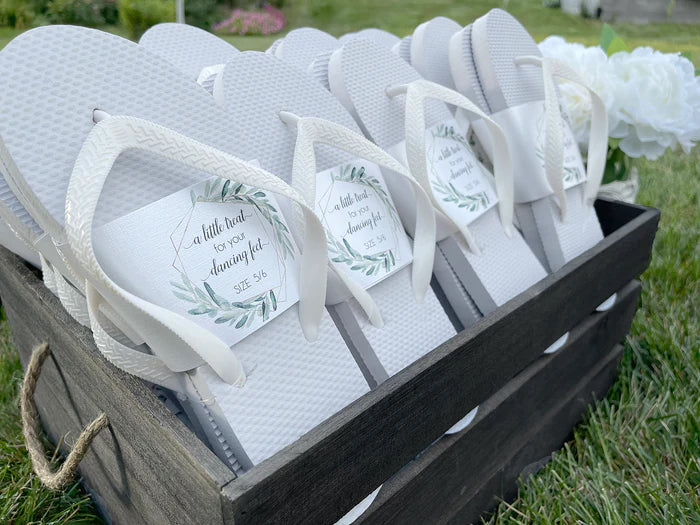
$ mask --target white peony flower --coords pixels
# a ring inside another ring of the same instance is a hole
[[[543,55],[556,58],[566,63],[581,75],[605,102],[608,113],[610,137],[621,139],[620,146],[623,152],[632,157],[644,156],[650,159],[656,159],[668,148],[682,147],[687,153],[700,138],[700,80],[695,77],[693,63],[677,54],[666,54],[647,48],[638,48],[631,53],[619,52],[608,58],[600,47],[586,47],[580,44],[566,42],[562,37],[549,37],[539,45]],[[570,83],[560,83],[560,91],[565,105],[569,113],[573,132],[583,152],[587,148],[590,118],[590,100],[586,90]]]
[[[630,52],[617,52],[608,59],[619,80],[617,98],[619,119],[627,126],[627,133],[621,132],[620,149],[631,157],[644,156],[649,159],[656,159],[668,148],[681,147],[687,154],[700,137],[700,79],[695,77],[693,63],[678,54],[661,53],[648,47],[641,47]]]

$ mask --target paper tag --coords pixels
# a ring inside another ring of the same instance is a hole
[[[514,168],[514,191],[515,202],[530,202],[552,195],[552,190],[545,176],[545,156],[546,122],[544,103],[540,100],[513,107],[494,113],[490,116],[501,128],[506,136],[512,163]],[[586,175],[580,153],[572,132],[568,124],[564,121],[563,126],[564,166],[563,181],[565,190],[586,181]],[[493,146],[488,128],[483,120],[479,119],[471,123],[489,157],[493,158]]]
[[[219,178],[213,177],[175,193],[96,229],[93,236],[96,255],[108,275],[123,288],[153,303],[185,316],[211,331],[229,345],[233,345],[298,302],[298,250],[274,196],[268,192]]]
[[[395,271],[409,264],[412,260],[412,249],[379,167],[370,162],[358,159],[318,173],[316,180],[316,210],[326,230],[328,238],[329,257],[333,264],[350,274],[359,283],[366,289],[382,280]]]
[[[582,183],[586,181],[586,174],[576,140],[566,118],[562,120],[563,143],[563,185],[565,190]],[[536,144],[536,155],[544,171],[545,168],[546,117],[544,104],[540,104],[532,107],[540,110],[534,115]]]
[[[468,225],[498,203],[498,197],[467,141],[466,132],[461,131],[455,120],[452,119],[426,129],[426,156],[428,176],[434,197],[445,214],[456,223]]]

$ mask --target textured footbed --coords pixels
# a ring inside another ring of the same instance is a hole
[[[55,224],[62,225],[66,190],[75,159],[83,142],[93,126],[93,109],[99,108],[113,115],[129,115],[153,121],[233,154],[230,137],[234,135],[235,121],[218,106],[212,96],[164,60],[141,47],[118,37],[90,29],[64,26],[47,26],[24,33],[0,52],[0,69],[11,73],[0,79],[0,109],[5,117],[0,122],[0,132],[23,177],[22,186],[27,194],[35,195],[34,201]],[[248,371],[252,369],[252,378],[242,389],[224,385],[212,373],[208,379],[217,396],[221,396],[225,417],[215,420],[218,427],[231,427],[233,434],[243,436],[253,448],[249,453],[259,460],[267,453],[295,440],[304,432],[369,390],[365,380],[330,318],[325,316],[318,342],[311,344],[303,338],[295,307],[234,346]],[[103,220],[120,216],[210,176],[149,155],[130,152],[119,158],[111,172],[98,206]],[[269,421],[264,419],[275,406],[285,416]],[[213,441],[212,446],[221,450],[221,441]]]
[[[330,91],[330,86],[328,80],[328,64],[331,56],[334,50],[331,50],[317,55],[309,66],[308,73],[320,84],[327,90]]]
[[[306,72],[314,59],[318,54],[335,49],[340,45],[338,39],[323,31],[312,28],[301,28],[290,31],[284,39],[276,48],[274,52],[275,56],[296,67],[302,71]]]
[[[181,70],[190,78],[196,80],[204,67],[226,63],[239,52],[235,47],[222,39],[202,29],[185,24],[171,23],[163,23],[154,26],[147,30],[140,39],[139,44],[165,59],[177,68]]]
[[[268,55],[252,52],[245,52],[227,64],[223,74],[222,88],[225,105],[236,121],[242,123],[238,132],[248,136],[248,150],[239,152],[241,156],[257,159],[263,167],[290,183],[296,136],[279,118],[279,112],[285,110],[300,116],[323,118],[340,124],[360,134],[358,126],[339,101],[310,77],[295,70],[289,65]],[[430,289],[423,304],[416,303],[409,278],[411,267],[409,266],[372,287],[370,293],[379,307],[386,325],[381,329],[368,326],[362,330],[382,364],[395,371],[401,369],[440,344],[456,333],[451,322]],[[352,155],[333,147],[316,145],[318,171],[327,169],[352,159]],[[399,309],[403,315],[387,323],[387,316]],[[366,315],[359,310],[354,310],[358,322],[365,323]],[[397,339],[411,341],[404,350],[396,343]]]
[[[537,45],[523,26],[511,15],[501,9],[494,9],[475,22],[471,32],[471,42],[474,61],[482,89],[491,111],[495,112],[535,101],[545,100],[541,68],[529,65],[516,66],[515,57],[528,55],[541,56]],[[516,205],[516,211],[525,237],[536,253],[545,255],[547,268],[551,271],[556,271],[566,262],[602,240],[603,234],[594,210],[584,205],[582,196],[583,184],[566,190],[567,208],[567,219],[562,221],[552,195],[532,202]]]
[[[410,52],[411,48],[412,35],[408,35],[400,40],[400,41],[392,47],[392,52],[404,60],[409,64],[411,60]]]
[[[487,113],[491,113],[489,106],[482,89],[473,57],[471,45],[471,38],[472,26],[468,25],[461,30],[453,34],[448,45],[448,59],[450,71],[456,89]]]
[[[392,33],[378,28],[366,28],[354,34],[355,38],[363,38],[372,41],[381,46],[390,49],[400,41],[400,38]]]
[[[437,17],[418,26],[413,33],[411,43],[411,65],[426,79],[455,90],[455,85],[449,68],[449,41],[453,34],[462,29],[458,23],[446,17]]]
[[[395,55],[367,41],[356,40],[345,45],[333,55],[329,72],[330,85],[334,93],[353,109],[369,135],[380,146],[388,148],[404,140],[405,130],[404,96],[389,98],[384,91],[389,86],[408,83],[421,78],[417,71]],[[451,266],[467,265],[469,274],[474,275],[477,281],[462,283],[478,306],[481,298],[479,289],[484,288],[492,300],[482,303],[481,309],[490,311],[492,303],[499,305],[520,293],[545,276],[546,273],[518,232],[510,238],[506,236],[499,219],[496,207],[472,222],[469,227],[477,243],[485,249],[481,256],[475,256],[462,249],[467,257],[450,260]],[[426,110],[426,127],[451,118],[451,114],[444,103],[429,99],[425,104]]]
[[[246,385],[243,389],[232,388],[221,380],[209,367],[201,367],[211,393],[216,397],[218,405],[231,422],[236,437],[251,464],[256,464],[275,453],[336,412],[350,402],[349,393],[355,399],[369,390],[362,374],[349,371],[349,359],[357,370],[349,351],[333,351],[344,345],[328,313],[324,314],[319,339],[312,344],[306,342],[299,327],[297,306],[286,311],[264,328],[255,332],[242,341],[244,345],[236,345],[235,350],[248,372]],[[272,345],[278,345],[274,352],[263,356],[263,351]],[[308,408],[303,414],[298,410],[301,406]],[[250,423],[245,425],[235,423],[244,421]],[[243,464],[246,458],[238,457]]]

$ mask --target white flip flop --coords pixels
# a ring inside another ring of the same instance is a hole
[[[522,167],[516,177],[516,214],[525,238],[548,270],[554,271],[601,240],[603,235],[593,207],[593,202],[602,178],[607,147],[607,123],[604,106],[583,80],[566,66],[550,59],[543,59],[535,42],[518,21],[505,11],[495,9],[476,21],[471,28],[453,36],[450,49],[450,61],[456,83],[471,84],[478,78],[480,88],[473,89],[482,92],[490,114],[506,131],[517,165]],[[594,111],[592,139],[589,147],[588,166],[586,171],[566,118],[561,118],[554,76],[576,82],[589,89],[593,102]],[[601,307],[610,307],[611,297]],[[474,126],[481,139],[480,126]],[[467,71],[471,62],[474,72]],[[487,151],[489,144],[482,139]]]
[[[261,54],[249,52],[243,54],[226,65],[220,81],[215,83],[215,96],[239,122],[251,122],[250,127],[240,126],[240,133],[249,136],[248,151],[241,156],[258,159],[261,165],[307,195],[307,202],[314,203],[329,233],[329,250],[336,269],[367,290],[382,314],[382,327],[374,326],[355,300],[347,301],[341,293],[329,298],[329,305],[338,326],[342,326],[348,343],[377,383],[394,374],[454,335],[456,330],[429,286],[432,253],[419,253],[420,258],[413,256],[418,250],[434,249],[434,233],[419,233],[412,251],[382,173],[376,165],[392,166],[404,176],[390,174],[387,178],[400,178],[408,187],[413,179],[399,163],[364,138],[350,115],[330,93],[314,83],[311,78]],[[318,154],[313,160],[303,160],[302,140],[314,135],[321,144],[316,147]],[[413,187],[423,202],[421,217],[432,213],[428,199],[414,180]],[[303,173],[304,162],[314,162],[313,177]],[[317,131],[296,132],[312,124],[319,127]],[[419,219],[421,230],[431,229],[427,220]],[[426,296],[422,303],[416,303],[415,293]],[[295,116],[282,121],[280,112]],[[332,136],[331,140],[317,137]]]
[[[309,27],[305,27],[290,31],[275,49],[273,55],[277,57],[305,72],[308,70],[315,57],[320,54],[337,48],[341,44],[335,37],[323,31]]]
[[[367,28],[355,33],[354,34],[354,38],[363,38],[372,41],[381,46],[391,49],[400,42],[400,38],[392,33],[378,28]],[[347,43],[347,40],[343,40],[343,44]]]
[[[0,80],[0,107],[6,116],[0,123],[0,135],[18,169],[9,173],[34,217],[52,236],[65,258],[83,274],[93,327],[98,323],[100,303],[108,302],[149,345],[152,355],[116,347],[101,348],[102,352],[119,351],[123,359],[145,364],[143,375],[184,395],[206,431],[213,450],[236,471],[244,470],[268,457],[370,389],[329,316],[322,311],[325,283],[325,243],[320,223],[294,190],[255,166],[225,153],[234,124],[208,93],[162,59],[121,38],[86,28],[50,26],[23,33],[0,52],[0,68],[13,73]],[[296,200],[306,212],[304,255],[298,255],[284,218],[270,191]],[[244,252],[225,251],[231,256],[213,264],[220,244],[242,242],[242,232],[251,243],[247,249],[251,272],[246,283],[239,271]],[[311,271],[321,277],[315,290],[304,287],[295,293],[295,259],[304,259],[298,278],[307,283]],[[310,336],[318,324],[318,340],[308,343],[299,326],[299,315]],[[246,292],[236,301],[236,286],[225,285],[231,279]],[[255,275],[270,280],[254,286]],[[214,175],[234,179],[229,184]],[[242,176],[253,186],[239,184]],[[323,257],[311,265],[313,254]],[[232,351],[229,341],[237,341]]]
[[[544,277],[545,271],[512,226],[510,218],[510,169],[507,151],[498,163],[499,176],[495,181],[496,189],[473,155],[446,105],[450,102],[478,112],[478,108],[454,91],[426,81],[408,64],[395,55],[368,41],[355,40],[335,51],[330,60],[328,73],[331,90],[355,116],[367,135],[402,160],[430,194],[436,207],[443,212],[445,219],[440,237],[434,272],[441,287],[463,325],[468,326]],[[400,203],[406,198],[406,189],[391,186],[402,214],[407,212]],[[449,431],[456,432],[464,429],[476,414],[472,411]],[[451,235],[456,229],[461,235]],[[414,99],[409,105],[407,98]]]
[[[426,79],[452,89],[456,88],[450,71],[448,54],[446,53],[451,36],[463,28],[458,23],[446,17],[436,17],[417,26],[412,35],[410,46],[410,64]]]
[[[502,177],[496,176],[497,193],[489,176],[482,171],[446,105],[445,98],[451,98],[478,111],[473,105],[455,92],[424,80],[409,64],[371,42],[356,40],[345,45],[332,55],[328,74],[332,91],[355,115],[368,136],[408,164],[413,174],[432,195],[435,204],[450,220],[452,228],[444,227],[439,247],[448,272],[436,267],[436,276],[465,327],[517,295],[545,276],[545,272],[517,232],[511,227],[508,217],[509,169],[506,151],[502,160]],[[403,94],[387,92],[394,86],[403,86],[405,92],[411,85],[421,89],[426,99],[424,114],[422,109],[406,114],[409,107]],[[426,151],[428,158],[412,155],[412,148],[408,147],[408,159],[403,152],[407,132],[413,132],[418,119],[425,118],[425,125],[415,146]],[[466,239],[460,240],[450,235],[457,228]],[[400,189],[393,189],[401,212]],[[502,206],[498,204],[499,200],[507,200]],[[455,277],[460,286],[454,287]]]

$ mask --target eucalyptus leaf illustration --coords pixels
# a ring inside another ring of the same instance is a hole
[[[173,294],[180,299],[197,305],[187,311],[192,315],[208,315],[213,318],[216,324],[223,324],[227,323],[237,329],[249,326],[257,319],[262,319],[264,323],[269,319],[270,313],[276,311],[278,307],[278,301],[272,289],[243,302],[231,302],[215,292],[209,283],[203,283],[205,292],[191,282],[184,273],[180,272],[184,284],[173,282],[169,283],[174,287]]]
[[[490,203],[488,195],[483,191],[472,194],[466,194],[460,191],[451,183],[445,184],[439,177],[434,177],[431,181],[431,185],[434,191],[438,194],[443,202],[455,204],[460,208],[465,208],[472,213],[481,209],[487,209]]]
[[[368,276],[378,274],[382,269],[388,274],[396,263],[394,254],[392,250],[387,250],[371,255],[363,255],[356,251],[344,237],[340,243],[334,236],[328,235],[328,246],[331,261],[345,264],[350,267],[350,271],[357,271],[363,273]]]

